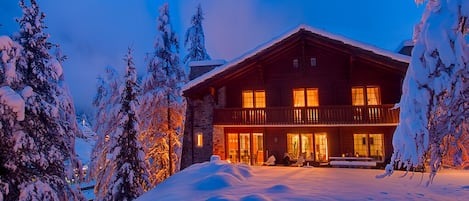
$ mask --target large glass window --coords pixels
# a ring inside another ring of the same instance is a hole
[[[375,159],[376,160],[382,161],[384,158],[384,135],[382,134],[354,134],[354,149],[355,155],[357,155],[361,157],[370,157]]]
[[[368,155],[368,143],[367,134],[354,134],[354,155],[360,157],[367,157]]]
[[[327,161],[328,159],[328,147],[327,134],[325,133],[316,133],[314,134],[315,138],[314,140],[315,142],[315,160],[318,161]]]
[[[287,136],[287,151],[291,159],[297,159],[301,155],[307,159],[312,159],[313,149],[313,135],[309,133],[288,133]]]
[[[228,160],[229,160],[234,163],[240,162],[239,161],[239,151],[238,134],[236,133],[228,133],[227,136],[228,143],[227,141],[228,146],[227,149],[228,153]]]
[[[233,163],[243,163],[255,165],[261,165],[264,161],[264,154],[263,133],[253,133],[247,132],[245,133],[227,133],[227,158]]]
[[[264,150],[263,139],[263,133],[253,133],[253,139],[252,137],[253,143],[252,141],[253,159],[253,164],[261,165],[264,161],[264,153],[263,148]]]
[[[250,164],[251,157],[250,134],[251,133],[241,133],[239,134],[240,144],[240,161],[243,163]]]
[[[383,134],[369,134],[369,139],[370,153],[370,157],[374,158],[377,160],[382,161],[384,158],[384,143]]]
[[[299,134],[295,134],[289,133],[287,135],[287,151],[291,159],[297,159],[299,155],[299,148],[300,144],[299,139]]]
[[[301,153],[304,155],[305,159],[309,160],[312,159],[313,149],[313,139],[312,134],[301,134]]]

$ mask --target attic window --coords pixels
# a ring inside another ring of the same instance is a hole
[[[316,57],[311,57],[310,59],[310,63],[311,67],[316,67],[317,65],[317,61]]]
[[[293,64],[293,68],[298,68],[299,66],[299,60],[297,59],[293,59],[292,66]]]

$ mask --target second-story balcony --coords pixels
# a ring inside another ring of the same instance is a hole
[[[399,109],[393,109],[393,105],[377,105],[375,106],[330,106],[308,107],[279,107],[257,108],[235,108],[215,109],[213,121],[215,125],[361,125],[379,124],[390,125],[396,125],[399,121]]]

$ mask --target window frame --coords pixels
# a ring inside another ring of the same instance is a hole
[[[259,90],[248,89],[246,90],[242,90],[241,94],[241,106],[246,109],[253,108],[266,108],[266,91],[264,90],[259,89]],[[245,94],[250,94],[251,101],[252,105],[250,108],[251,104],[248,108],[246,105],[248,104],[244,101],[248,99],[246,97],[245,99]],[[263,100],[262,104],[259,104],[258,100]],[[263,97],[258,96],[258,94],[263,94]]]
[[[320,105],[319,96],[319,88],[315,87],[301,87],[299,88],[292,88],[292,103],[293,107],[317,107]],[[304,100],[299,100],[297,101],[295,92],[299,92],[303,94],[301,95],[303,99]],[[310,100],[308,97],[310,90],[313,94],[317,95],[312,99],[317,99],[315,100]],[[299,103],[301,104],[296,104]]]

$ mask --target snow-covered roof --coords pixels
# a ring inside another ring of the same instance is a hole
[[[204,82],[205,81],[239,64],[249,58],[259,53],[280,42],[301,30],[305,30],[318,35],[334,40],[342,42],[345,44],[353,46],[365,50],[370,51],[378,55],[388,57],[394,60],[406,63],[410,63],[410,57],[405,55],[400,54],[390,51],[357,41],[348,38],[306,25],[299,25],[299,26],[288,32],[265,43],[264,43],[227,63],[212,70],[200,76],[195,79],[190,81],[182,87],[182,91],[185,91]]]
[[[217,60],[212,60],[196,61],[192,61],[187,64],[192,67],[201,66],[220,66],[227,63],[225,60],[221,59],[215,59]]]

